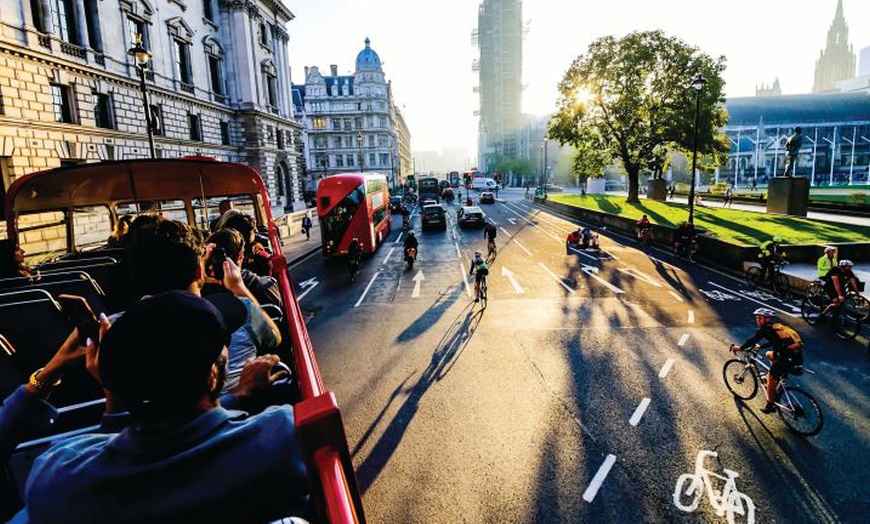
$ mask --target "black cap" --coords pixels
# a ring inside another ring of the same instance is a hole
[[[99,352],[99,367],[103,385],[121,398],[134,415],[150,406],[159,411],[172,410],[173,404],[183,405],[198,399],[208,391],[208,374],[233,332],[245,322],[247,311],[242,302],[232,296],[222,296],[211,302],[186,291],[170,291],[142,299],[129,308],[112,326],[102,339]]]

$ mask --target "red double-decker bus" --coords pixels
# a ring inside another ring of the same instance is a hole
[[[316,192],[317,209],[321,227],[322,247],[324,255],[331,256],[347,254],[349,245],[353,238],[359,238],[363,253],[373,253],[386,238],[391,229],[388,186],[386,176],[377,174],[340,174],[321,179]]]

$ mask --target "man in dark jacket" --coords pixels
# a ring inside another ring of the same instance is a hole
[[[277,282],[272,276],[260,276],[253,272],[242,267],[241,272],[243,282],[261,305],[272,304],[283,310],[283,302]],[[214,243],[216,248],[222,248],[225,255],[241,267],[242,260],[244,256],[244,240],[239,232],[231,228],[226,228],[212,234],[208,239],[206,243]],[[221,280],[219,265],[212,264],[213,267],[207,268],[211,276]]]

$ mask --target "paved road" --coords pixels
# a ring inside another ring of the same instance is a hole
[[[633,242],[603,237],[603,251],[566,254],[562,238],[574,224],[522,200],[523,190],[505,190],[500,203],[483,208],[499,225],[498,251],[489,275],[490,302],[485,311],[471,301],[467,272],[472,251],[486,247],[480,230],[458,230],[452,210],[449,231],[421,233],[420,257],[412,272],[404,267],[396,228],[376,255],[366,260],[355,282],[349,282],[344,264],[314,255],[293,268],[295,283],[307,282],[300,299],[326,383],[338,396],[370,522],[549,522],[724,521],[705,492],[693,513],[678,509],[673,498],[679,476],[695,472],[696,457],[705,449],[719,454],[705,461],[705,468],[721,475],[726,468],[739,474],[735,486],[753,502],[756,522],[861,522],[870,511],[870,421],[870,366],[865,345],[836,343],[827,332],[803,325],[795,306],[752,291],[728,277],[701,267],[687,267],[662,252],[640,250]],[[761,399],[737,403],[724,387],[721,375],[729,341],[745,340],[753,331],[752,311],[761,303],[772,306],[805,335],[808,368],[817,371],[796,380],[818,398],[826,414],[825,429],[816,437],[802,438],[790,433],[776,416],[760,414]]]

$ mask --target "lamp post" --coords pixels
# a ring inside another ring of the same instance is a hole
[[[149,144],[150,158],[156,158],[155,148],[153,134],[151,109],[149,103],[145,77],[145,72],[152,53],[143,47],[142,42],[142,34],[138,33],[136,39],[134,46],[129,49],[127,54],[133,58],[140,78],[140,86],[145,113],[146,130]]]
[[[699,116],[700,108],[700,98],[701,92],[707,84],[707,80],[698,72],[690,85],[695,89],[696,94],[695,120],[694,125],[693,152],[691,182],[689,197],[689,217],[688,222],[693,225],[695,189],[698,137]]]
[[[357,135],[357,139],[360,158],[360,162],[361,172],[364,172],[364,164],[363,141],[363,137],[361,131]]]
[[[544,178],[544,189],[543,193],[545,201],[547,198],[547,186],[549,177],[548,168],[547,164],[548,164],[547,158],[548,154],[548,139],[545,137],[542,145],[543,149]]]

